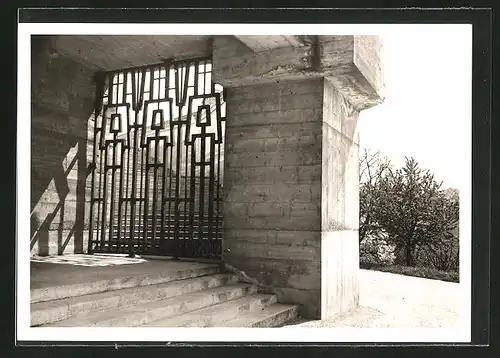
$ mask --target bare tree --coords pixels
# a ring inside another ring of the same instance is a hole
[[[380,232],[380,228],[375,219],[375,212],[381,203],[378,187],[380,182],[391,166],[390,162],[386,157],[382,158],[379,151],[373,152],[365,149],[360,158],[360,168],[359,172],[360,190],[360,207],[359,230],[359,241],[360,245],[368,236],[377,236]]]

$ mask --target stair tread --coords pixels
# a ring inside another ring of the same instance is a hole
[[[35,303],[31,305],[31,325],[37,325],[44,324],[74,317],[84,313],[100,311],[101,312],[107,309],[119,307],[123,308],[143,303],[156,301],[178,295],[179,289],[184,294],[186,294],[206,289],[210,284],[220,286],[226,282],[219,283],[218,281],[230,280],[235,275],[226,273],[220,273],[188,278],[180,279],[162,283],[149,285],[95,293],[56,300]],[[150,291],[152,286],[155,291]],[[53,319],[55,315],[58,319]],[[187,292],[184,290],[192,290]]]
[[[225,322],[225,327],[251,327],[263,321],[274,317],[278,315],[286,312],[290,310],[297,310],[298,306],[294,305],[291,305],[276,303],[264,307],[261,311],[245,313],[231,320]]]
[[[158,289],[175,287],[176,286],[182,286],[194,282],[206,280],[212,277],[225,277],[232,276],[232,274],[222,273],[220,274],[214,274],[175,280],[157,284],[133,287],[116,290],[93,293],[85,295],[66,298],[48,301],[34,303],[31,307],[32,311],[52,307],[57,307],[63,305],[68,305],[85,301],[95,301],[96,297],[115,297],[119,291],[120,297],[137,291],[146,287],[153,286]]]
[[[253,294],[236,299],[217,304],[204,308],[192,311],[164,319],[157,320],[144,325],[142,326],[155,327],[174,327],[190,325],[194,323],[197,326],[211,326],[223,324],[224,322],[233,318],[243,312],[241,308],[255,303],[259,308],[275,302],[277,296],[270,294],[253,293]]]
[[[123,270],[123,275],[116,276],[113,269],[109,268],[90,268],[83,271],[87,273],[86,275],[71,273],[63,279],[58,279],[57,284],[47,284],[47,282],[40,284],[35,283],[35,287],[31,287],[31,303],[43,302],[90,294],[153,284],[165,283],[177,280],[203,276],[213,274],[222,273],[220,265],[213,263],[196,264],[191,265],[176,263],[169,264],[161,261],[153,261],[137,266],[133,273],[128,270]]]
[[[151,302],[143,303],[128,307],[116,308],[102,312],[94,312],[83,317],[76,317],[57,322],[47,325],[53,327],[95,326],[109,326],[110,322],[114,327],[122,326],[127,327],[157,320],[156,315],[167,314],[163,318],[169,317],[189,311],[189,305],[195,305],[201,301],[202,306],[194,308],[194,310],[206,307],[213,304],[214,300],[217,300],[217,295],[222,295],[231,293],[235,293],[234,291],[252,287],[252,284],[238,283],[230,283],[182,295],[174,296]],[[171,313],[168,308],[175,306],[180,307],[181,313]],[[132,322],[136,322],[136,324],[124,324],[119,322]]]

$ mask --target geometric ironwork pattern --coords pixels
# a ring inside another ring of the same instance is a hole
[[[137,253],[185,257],[221,258],[222,246],[222,185],[223,166],[221,162],[225,124],[225,106],[222,87],[212,82],[211,60],[206,58],[180,61],[167,61],[158,65],[99,73],[96,78],[96,99],[94,108],[93,157],[91,189],[89,252]]]

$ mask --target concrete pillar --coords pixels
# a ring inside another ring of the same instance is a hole
[[[375,37],[337,36],[320,36],[297,42],[294,46],[264,49],[260,40],[258,50],[253,50],[232,37],[215,37],[213,45],[214,80],[227,88],[226,109],[227,118],[225,147],[224,204],[225,235],[223,259],[262,284],[263,290],[276,293],[280,302],[300,304],[302,316],[325,319],[357,307],[359,299],[357,272],[359,267],[358,226],[359,195],[358,190],[358,134],[356,130],[359,111],[381,102],[383,87],[379,56],[380,41]]]

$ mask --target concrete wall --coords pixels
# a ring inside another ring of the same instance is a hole
[[[321,225],[321,164],[323,88],[324,79],[281,82],[228,89],[225,158],[224,193],[225,246],[224,260],[265,285],[272,286],[281,303],[295,302],[303,305],[301,314],[313,317],[319,314],[321,291],[320,255]]]
[[[282,303],[301,303],[301,315],[313,318],[328,318],[358,306],[359,296],[357,273],[359,267],[357,230],[359,225],[358,162],[358,142],[357,121],[358,113],[327,79],[309,79],[234,88],[228,89],[224,190],[225,249],[224,260],[266,286],[265,290],[276,293]]]
[[[321,245],[322,249],[321,262],[322,270],[322,319],[331,318],[336,315],[357,307],[359,303],[359,286],[358,281],[359,259],[359,242],[358,238],[359,220],[359,181],[358,177],[359,167],[359,137],[357,127],[358,111],[354,110],[352,106],[333,86],[329,81],[324,80],[322,131],[322,180],[321,225],[322,230]]]
[[[32,76],[31,165],[31,254],[41,255],[83,252],[87,250],[88,226],[88,203],[90,199],[90,182],[87,178],[87,165],[92,156],[92,143],[88,135],[93,131],[89,118],[92,112],[94,95],[93,72],[74,61],[58,55],[52,50],[50,37],[32,36]]]

